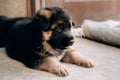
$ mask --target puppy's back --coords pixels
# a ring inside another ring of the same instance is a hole
[[[18,21],[25,19],[25,17],[11,18],[4,16],[0,16],[0,47],[4,47],[6,43],[6,40],[9,29]]]

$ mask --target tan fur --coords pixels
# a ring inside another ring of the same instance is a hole
[[[60,20],[58,21],[54,24],[52,24],[51,29],[57,28],[56,27],[57,25],[61,23],[64,23],[62,22],[64,21]]]
[[[55,55],[56,52],[57,54],[57,51],[51,47],[49,43],[46,41],[44,41],[43,44],[44,49],[48,52],[49,52],[53,55]]]
[[[55,29],[57,25],[58,24],[52,24],[51,27],[51,29]]]
[[[56,23],[61,24],[59,23],[64,23],[64,21],[60,20]]]
[[[39,14],[42,16],[43,16],[48,19],[52,16],[53,12],[49,11],[50,10],[46,10],[42,9],[44,10],[40,10]]]
[[[52,33],[51,29],[50,31],[42,31],[43,39],[46,41],[50,40]]]

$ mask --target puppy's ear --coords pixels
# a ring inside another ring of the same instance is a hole
[[[43,31],[48,29],[50,25],[50,19],[53,13],[52,11],[46,9],[42,9],[38,11],[33,18],[33,20],[37,25],[38,26],[39,26],[42,31],[43,29]]]
[[[52,11],[44,9],[42,9],[37,13],[41,16],[42,16],[47,19],[50,19],[53,13]]]

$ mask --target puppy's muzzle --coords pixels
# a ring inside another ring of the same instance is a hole
[[[67,44],[70,45],[74,45],[72,44],[76,41],[74,41],[74,37],[72,36],[67,37],[70,38],[67,40],[69,40]]]

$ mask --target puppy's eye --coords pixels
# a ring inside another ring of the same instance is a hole
[[[64,30],[63,27],[65,25],[61,24],[58,24],[56,27],[56,31],[58,32],[62,32]]]
[[[62,28],[61,30],[60,27],[57,27],[56,32],[62,32]]]

